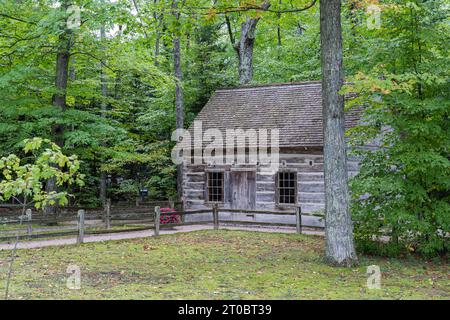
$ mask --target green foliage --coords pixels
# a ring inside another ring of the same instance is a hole
[[[69,194],[65,191],[57,191],[46,192],[45,185],[50,179],[54,179],[57,186],[61,189],[74,184],[79,186],[83,186],[83,175],[78,173],[80,167],[80,163],[76,155],[66,156],[61,152],[61,148],[47,139],[35,138],[29,140],[25,140],[23,150],[26,158],[21,159],[14,154],[0,158],[0,201],[7,201],[12,198],[18,200],[20,196],[23,200],[24,206],[32,202],[36,208],[41,208],[47,205],[53,205],[57,203],[62,206],[67,204]]]
[[[156,199],[166,199],[175,200],[177,195],[176,190],[176,166],[173,164],[170,155],[170,145],[160,146],[165,151],[155,154],[148,163],[148,177],[143,184],[148,188],[150,197]]]
[[[362,158],[361,173],[351,182],[352,192],[352,212],[355,223],[355,235],[360,247],[369,251],[393,255],[404,251],[417,252],[430,256],[447,252],[449,247],[450,217],[450,109],[448,85],[448,63],[449,25],[445,18],[444,2],[436,0],[408,2],[389,1],[384,8],[382,29],[369,33],[374,37],[369,43],[380,45],[371,51],[378,62],[353,77],[354,84],[346,90],[360,94],[352,103],[365,106],[365,125],[352,130],[353,143],[357,146],[373,140],[379,144],[377,149],[357,149],[356,154]],[[386,244],[370,244],[375,239],[380,239],[383,234],[389,237]]]
[[[135,200],[136,196],[139,192],[139,185],[137,181],[131,179],[129,180],[125,180],[118,183],[113,187],[112,187],[110,191],[114,198],[115,199],[119,199],[123,201],[131,202]]]
[[[278,17],[276,13],[266,14],[258,26],[256,43],[255,58],[254,82],[259,83],[276,83],[306,81],[320,80],[321,76],[320,57],[320,36],[318,19],[319,15],[318,4],[307,11],[298,13],[286,13]],[[304,7],[307,1],[295,1],[280,7],[285,10]],[[280,29],[280,39],[278,39],[277,29],[279,25]]]

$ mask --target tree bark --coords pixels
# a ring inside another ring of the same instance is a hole
[[[174,74],[176,81],[175,101],[176,111],[176,128],[179,129],[183,128],[184,124],[183,100],[183,93],[181,83],[182,79],[181,58],[180,38],[178,37],[173,40],[174,70]]]
[[[60,38],[60,44],[57,55],[56,64],[56,71],[55,86],[57,90],[53,97],[53,105],[59,108],[63,111],[67,110],[66,109],[66,92],[68,80],[68,76],[70,55],[70,44],[67,35],[63,34]],[[57,131],[62,134],[63,130],[63,127],[58,127]]]
[[[352,265],[357,262],[353,237],[353,227],[349,210],[348,178],[346,154],[346,146],[344,134],[344,97],[339,94],[344,78],[342,56],[341,6],[340,0],[320,1],[320,22],[322,57],[322,92],[323,114],[324,140],[325,201],[326,221],[326,260],[335,265]]]
[[[175,92],[176,125],[176,129],[180,129],[184,128],[184,109],[183,100],[182,79],[181,56],[181,52],[180,37],[179,30],[175,30],[173,38],[173,52],[174,74],[176,83]],[[182,178],[183,176],[182,165],[178,165],[177,170],[177,186],[178,196],[181,200],[183,193],[183,189]],[[179,21],[180,15],[178,9],[178,0],[173,0],[172,7],[174,17]]]
[[[242,86],[251,82],[253,78],[253,53],[255,38],[255,32],[258,21],[259,23],[259,18],[253,19],[247,18],[247,20],[241,24],[241,32],[240,39],[238,45],[239,69],[239,81]]]

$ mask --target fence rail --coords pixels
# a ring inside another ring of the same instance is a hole
[[[218,230],[221,224],[257,225],[262,226],[290,226],[295,227],[297,233],[302,233],[304,227],[317,228],[321,227],[302,224],[302,217],[311,216],[324,218],[319,214],[303,214],[300,207],[285,212],[262,210],[234,209],[219,208],[217,204],[208,209],[168,212],[162,212],[160,206],[123,207],[114,205],[108,200],[103,210],[75,210],[71,208],[67,209],[55,216],[50,217],[27,208],[25,216],[21,216],[9,214],[5,215],[0,214],[0,242],[12,241],[16,239],[25,240],[72,236],[77,236],[77,243],[83,243],[86,235],[104,234],[150,230],[154,230],[154,235],[159,236],[161,230],[180,226],[204,224],[212,223],[214,230]],[[295,216],[295,223],[237,220],[223,219],[219,213],[239,213],[251,215],[258,215]],[[209,219],[199,221],[187,222],[185,217],[198,214],[210,214]],[[175,217],[171,223],[166,223],[166,217]],[[172,208],[175,203],[171,203]]]

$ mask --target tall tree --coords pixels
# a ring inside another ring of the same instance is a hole
[[[61,31],[57,45],[56,65],[55,72],[55,86],[56,92],[53,96],[52,101],[53,106],[65,113],[67,106],[66,97],[66,93],[69,75],[69,66],[71,43],[71,30],[67,27],[66,19],[61,24]],[[52,130],[52,134],[56,143],[61,147],[64,145],[64,141],[63,137],[64,131],[64,127],[61,123],[53,124]],[[55,177],[49,179],[46,185],[46,189],[47,193],[56,192],[57,187]],[[61,11],[63,11],[62,16],[66,17],[67,11],[70,5],[70,0],[65,0],[61,2]],[[52,215],[56,213],[56,204],[50,204],[43,209],[46,214]]]
[[[162,33],[161,30],[164,17],[164,13],[162,12],[158,12],[157,8],[158,2],[158,0],[154,0],[154,4],[155,8],[153,12],[153,17],[155,25],[154,24],[155,32],[155,38],[154,53],[154,57],[155,61],[154,62],[155,66],[159,66],[160,45]]]
[[[173,32],[173,59],[175,82],[176,80],[175,89],[175,98],[176,120],[176,129],[183,129],[184,125],[184,109],[183,100],[182,79],[181,56],[181,44],[179,22],[180,24],[180,10],[178,0],[173,0],[172,5],[172,9],[174,17],[176,21],[175,25],[175,29]],[[180,199],[182,195],[182,167],[180,164],[177,169],[177,187]]]
[[[101,93],[103,98],[101,105],[101,115],[104,119],[106,117],[107,107],[106,101],[107,95],[107,86],[105,70],[105,65],[103,61],[100,64],[100,71]],[[107,177],[106,173],[102,170],[100,174],[100,199],[103,206],[106,204],[107,190],[107,181],[106,183]],[[106,25],[102,25],[100,31],[100,38],[101,42],[104,42],[106,37],[105,26]]]
[[[323,119],[324,137],[324,157],[326,229],[326,257],[330,263],[338,265],[353,265],[357,260],[356,253],[354,248],[353,229],[349,208],[348,177],[346,155],[346,144],[344,134],[344,97],[339,92],[343,84],[344,79],[342,51],[341,6],[341,0],[320,1],[320,30],[321,36],[322,86]]]

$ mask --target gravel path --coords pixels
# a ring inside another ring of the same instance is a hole
[[[143,230],[145,231],[122,232],[120,233],[93,235],[86,235],[84,239],[84,243],[101,242],[115,240],[120,240],[142,238],[154,236],[154,230]],[[20,249],[30,249],[57,246],[71,245],[76,244],[77,238],[73,237],[74,238],[66,238],[56,239],[19,242],[17,248]],[[221,225],[220,229],[238,230],[264,232],[292,233],[296,232],[295,228],[289,227],[268,227],[250,226],[228,225]],[[203,225],[196,225],[178,226],[171,229],[162,229],[160,232],[161,235],[196,231],[203,230],[212,230],[212,225],[205,224]],[[14,245],[13,243],[4,243],[0,245],[0,250],[9,250],[13,249]],[[323,235],[323,231],[318,231],[304,230],[303,233],[306,234]]]

